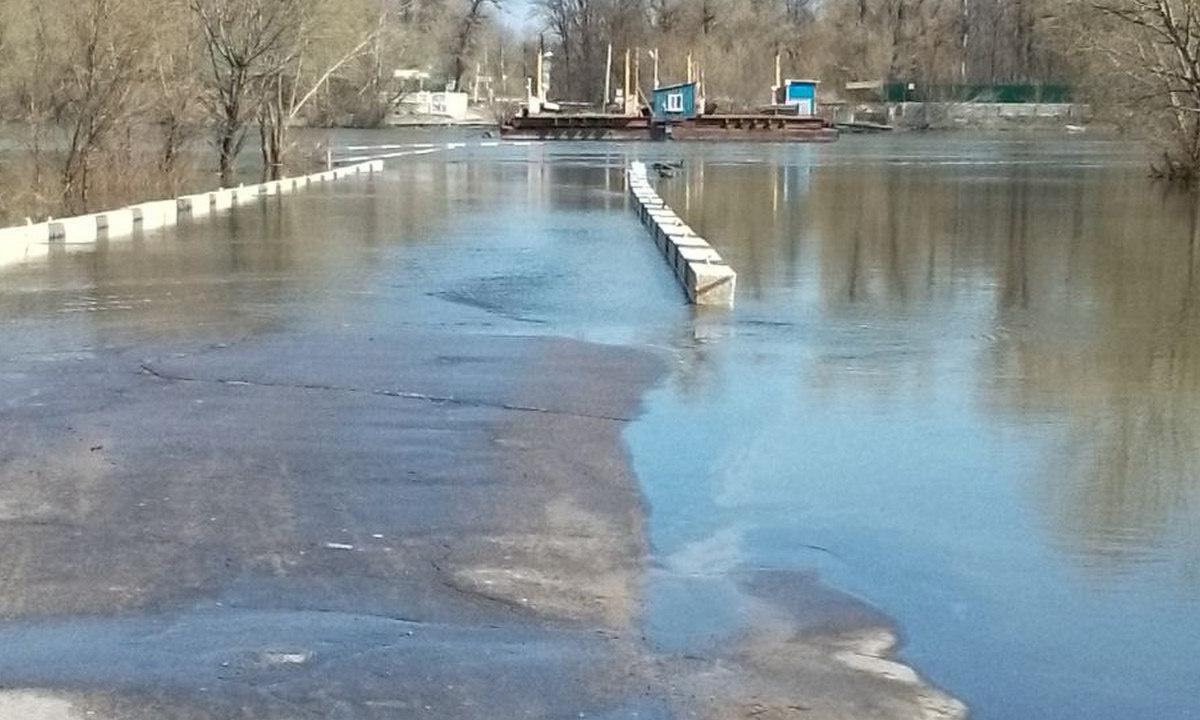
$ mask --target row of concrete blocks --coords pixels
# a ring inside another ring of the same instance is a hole
[[[180,215],[200,217],[268,196],[288,194],[308,186],[365,173],[382,172],[383,160],[375,160],[319,173],[258,184],[183,196],[176,199],[146,202],[115,210],[0,229],[0,255],[11,256],[16,252],[14,246],[24,243],[26,258],[37,254],[39,249],[32,244],[58,242],[66,244],[82,244],[94,242],[101,237],[112,238],[130,235],[137,228],[151,230],[175,225]]]
[[[659,196],[649,183],[645,163],[633,162],[628,171],[628,184],[640,220],[647,228],[686,292],[690,302],[699,305],[733,305],[736,286],[736,272],[726,264],[717,251],[682,220]]]

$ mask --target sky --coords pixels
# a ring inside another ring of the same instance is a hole
[[[502,8],[500,13],[500,17],[507,26],[514,28],[520,28],[528,26],[532,26],[533,22],[529,17],[529,0],[502,0]]]

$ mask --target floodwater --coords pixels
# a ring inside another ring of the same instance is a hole
[[[629,436],[651,502],[664,588],[650,621],[664,643],[688,642],[689,607],[710,614],[714,624],[737,627],[736,601],[697,609],[690,597],[729,597],[728,571],[740,567],[818,568],[823,580],[864,598],[898,620],[908,640],[902,656],[965,702],[977,718],[1197,718],[1200,710],[1200,414],[1200,204],[1147,183],[1139,155],[1116,143],[1001,138],[990,141],[953,137],[848,139],[831,148],[712,150],[685,157],[686,172],[664,182],[662,193],[739,270],[738,307],[682,347],[676,377],[651,396],[647,418]]]
[[[625,436],[647,501],[655,559],[647,583],[646,637],[668,653],[721,642],[747,621],[744,573],[783,570],[809,572],[893,617],[904,634],[901,658],[971,707],[973,718],[1200,718],[1200,456],[1200,204],[1147,183],[1139,154],[1121,143],[1081,139],[951,136],[848,137],[831,146],[723,145],[482,145],[395,159],[383,177],[344,182],[130,241],[54,250],[45,260],[0,266],[0,319],[6,351],[57,362],[101,349],[180,339],[219,340],[325,327],[452,328],[465,333],[562,336],[653,348],[673,364]],[[632,158],[682,160],[684,169],[659,181],[661,192],[740,272],[735,309],[691,311],[623,197],[622,168]],[[336,140],[344,148],[407,143],[403,134],[346,133]]]

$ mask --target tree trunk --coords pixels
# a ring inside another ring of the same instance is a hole
[[[222,187],[233,187],[236,183],[236,175],[234,165],[237,153],[237,149],[240,144],[237,140],[237,131],[227,125],[222,130],[218,140],[220,182]]]

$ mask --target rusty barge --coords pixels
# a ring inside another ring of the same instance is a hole
[[[501,137],[510,140],[540,140],[661,141],[668,140],[691,141],[748,141],[831,142],[838,139],[838,129],[820,118],[747,113],[743,114],[717,114],[667,122],[655,122],[651,117],[595,114],[575,115],[540,115],[514,118],[500,128]]]
[[[741,113],[714,113],[704,100],[698,83],[693,81],[654,88],[652,98],[647,106],[639,107],[628,94],[623,97],[624,113],[559,113],[557,104],[545,101],[544,85],[536,94],[530,91],[529,100],[522,113],[501,126],[501,138],[512,140],[635,140],[813,142],[830,142],[839,138],[838,130],[831,121],[817,114],[816,80],[778,80],[772,90],[771,103],[755,112]]]

